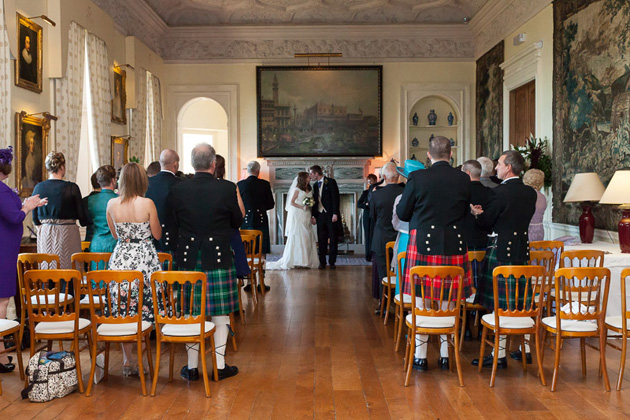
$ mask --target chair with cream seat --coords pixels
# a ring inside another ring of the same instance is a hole
[[[394,350],[396,353],[398,350],[402,335],[404,320],[404,315],[405,311],[410,311],[412,304],[411,295],[402,293],[403,284],[401,280],[400,293],[394,296],[395,311],[394,318],[394,341],[395,345]],[[406,252],[399,252],[397,258],[397,262],[398,272],[401,273],[400,278],[403,279],[404,269],[404,262],[406,258]]]
[[[108,379],[109,353],[111,343],[133,343],[137,344],[138,362],[138,368],[143,396],[147,395],[142,353],[142,340],[144,340],[150,375],[153,376],[153,370],[150,347],[150,334],[153,328],[151,323],[142,320],[142,315],[144,280],[142,272],[127,270],[94,270],[86,274],[87,282],[95,286],[88,288],[90,299],[90,307],[94,345],[92,352],[92,366],[86,395],[90,396],[94,378],[96,365],[97,347],[99,341],[105,343],[104,379]],[[137,288],[137,305],[130,305],[128,299],[122,297],[130,296],[132,288]],[[104,308],[103,313],[99,313],[94,299],[96,295],[103,296]]]
[[[81,276],[80,272],[76,270],[71,270],[49,269],[51,270],[29,270],[24,273],[24,286],[30,331],[30,356],[33,357],[36,351],[35,340],[62,341],[72,341],[72,346],[75,358],[79,391],[83,394],[83,382],[80,361],[79,335],[86,334],[90,351],[95,347],[91,333],[91,320],[79,318],[79,305],[77,300],[72,298],[71,289],[76,296],[79,291]],[[38,302],[36,306],[33,302]]]
[[[241,231],[241,239],[243,243],[250,271],[249,277],[253,303],[255,308],[258,303],[258,298],[257,293],[258,287],[256,265],[257,254],[256,249],[256,235]],[[241,289],[244,281],[239,280],[239,306],[242,307]]]
[[[513,335],[520,335],[523,347],[525,343],[525,335],[534,335],[535,339],[536,353],[541,383],[545,386],[545,381],[542,366],[539,335],[543,295],[536,292],[540,288],[545,288],[546,270],[543,266],[498,266],[493,271],[493,285],[494,309],[493,313],[484,315],[481,320],[483,328],[479,362],[479,372],[481,373],[483,365],[481,361],[483,360],[486,342],[494,347],[494,354],[492,372],[490,382],[490,387],[494,386],[501,342],[500,336]],[[526,358],[522,357],[523,372],[526,372],[527,365]],[[494,341],[486,339],[489,333],[494,335]]]
[[[471,334],[473,330],[472,327],[479,327],[480,311],[486,311],[486,307],[480,304],[474,303],[476,292],[476,288],[474,288],[472,296],[462,302],[462,326],[460,334],[459,346],[459,350],[462,350],[468,318],[468,312],[476,311],[473,323],[470,327]],[[485,257],[486,251],[468,251],[468,258],[471,263],[471,268],[479,274],[481,270],[481,263]]]
[[[90,305],[87,278],[86,277],[86,273],[92,270],[107,270],[111,253],[103,252],[80,252],[72,255],[71,258],[72,267],[80,272],[82,280],[80,290],[80,310],[90,311]],[[95,304],[100,312],[103,310],[103,303],[100,295],[95,294]]]
[[[263,233],[260,230],[242,229],[240,231],[241,235],[245,234],[255,236],[254,248],[249,250],[246,249],[248,256],[248,260],[250,255],[252,256],[252,261],[253,269],[250,265],[252,284],[252,293],[255,294],[253,280],[256,275],[258,277],[257,282],[261,290],[260,290],[263,296],[265,295],[265,259],[262,250]]]
[[[542,319],[545,336],[547,332],[555,335],[555,359],[551,391],[555,391],[560,364],[561,340],[571,338],[579,338],[582,358],[582,375],[586,376],[586,360],[585,349],[586,345],[600,351],[600,370],[604,378],[605,390],[610,391],[605,357],[606,337],[605,317],[610,283],[610,270],[606,268],[592,267],[584,268],[561,268],[556,271],[555,295],[556,311],[555,316],[549,316]],[[584,342],[587,337],[599,338],[599,348]],[[543,345],[542,354],[543,358],[545,349]]]
[[[17,354],[18,368],[22,376],[24,371],[22,357],[20,341],[19,342],[20,323],[16,321],[7,319],[0,319],[0,338],[5,344],[5,348],[0,354],[2,354],[13,351],[15,350]],[[5,337],[12,336],[12,338],[14,345],[10,347],[6,347],[7,342]],[[1,380],[0,383],[0,396],[2,395],[2,391]]]
[[[384,316],[383,324],[387,325],[389,310],[396,286],[397,281],[396,277],[396,273],[391,270],[391,259],[394,251],[395,241],[391,241],[386,244],[386,267],[387,275],[382,280],[382,290],[380,312],[381,316]],[[385,303],[386,299],[388,303]]]
[[[550,264],[552,269],[549,274],[547,285],[548,293],[543,297],[544,299],[543,304],[546,311],[546,316],[551,315],[551,304],[553,300],[550,293],[554,293],[554,271],[558,268],[562,253],[564,252],[564,243],[560,241],[531,241],[529,244],[530,252],[535,251],[551,251],[553,254],[553,259]]]
[[[151,396],[155,396],[158,378],[162,348],[162,343],[170,343],[169,383],[173,380],[173,372],[174,350],[176,343],[198,343],[200,350],[202,372],[206,397],[210,397],[210,390],[207,371],[206,354],[211,352],[214,379],[218,382],[218,373],[216,365],[216,355],[214,351],[214,338],[215,326],[212,322],[206,321],[206,297],[207,281],[204,273],[183,271],[175,272],[153,272],[151,279],[153,302],[161,301],[163,305],[154,305],[156,325],[156,342],[157,348],[155,373],[153,377]],[[196,315],[193,310],[193,303],[197,299],[200,303],[200,310]],[[183,288],[190,290],[188,302],[183,302]],[[209,338],[210,346],[206,346],[206,342]],[[176,308],[181,308],[181,312],[177,313]],[[158,310],[160,306],[164,308],[162,312]],[[158,288],[163,292],[157,293]]]
[[[412,368],[416,346],[416,335],[447,335],[450,356],[455,353],[456,367],[460,386],[464,386],[460,360],[459,344],[460,308],[463,289],[464,270],[460,267],[452,266],[415,266],[410,269],[410,281],[412,301],[411,313],[405,317],[405,322],[408,328],[407,342],[405,354],[406,373],[405,386],[408,386]],[[457,294],[453,295],[453,287],[446,287],[453,284],[457,284]],[[423,306],[419,307],[418,302]],[[419,288],[419,293],[415,292]]]
[[[606,334],[607,339],[610,338],[621,338],[621,347],[608,342],[606,343],[610,346],[621,351],[621,356],[619,373],[617,385],[617,391],[621,390],[624,375],[627,349],[627,341],[629,336],[628,331],[630,327],[630,311],[628,310],[627,293],[627,283],[630,278],[630,268],[624,268],[621,273],[621,306],[622,310],[621,315],[611,316],[605,318],[605,325],[607,330],[617,333],[617,335],[612,335]]]

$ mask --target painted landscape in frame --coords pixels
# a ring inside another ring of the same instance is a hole
[[[382,66],[331,66],[327,67],[257,67],[258,157],[347,156],[382,156]]]

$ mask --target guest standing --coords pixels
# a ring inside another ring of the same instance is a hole
[[[492,179],[494,176],[494,168],[495,166],[493,162],[490,158],[484,156],[480,156],[477,160],[480,164],[482,169],[481,170],[480,180],[479,180],[481,184],[489,188],[494,188],[500,184],[496,182]]]
[[[27,214],[34,209],[47,203],[46,199],[40,199],[38,195],[29,197],[22,203],[18,195],[3,182],[7,179],[12,170],[13,155],[11,145],[6,149],[0,149],[0,238],[2,238],[3,249],[0,253],[0,320],[6,319],[7,308],[10,298],[17,295],[16,284],[17,270],[17,261],[23,230],[23,221]],[[13,371],[15,366],[7,356],[3,354],[0,358],[0,373],[7,373]],[[0,340],[0,353],[5,349],[4,342]]]
[[[545,173],[538,169],[531,169],[526,171],[523,177],[523,183],[528,186],[532,187],[537,192],[536,209],[534,214],[532,217],[528,230],[529,241],[540,241],[544,240],[544,227],[543,222],[544,216],[547,206],[547,201],[545,196],[540,191],[544,185],[545,177]]]
[[[110,165],[106,165],[99,168],[96,172],[96,176],[101,192],[97,194],[88,196],[87,201],[88,211],[93,224],[93,234],[90,245],[90,252],[112,252],[116,244],[116,240],[111,233],[106,214],[109,201],[119,196],[114,192],[117,181],[115,168]]]
[[[81,240],[77,220],[82,227],[90,224],[88,214],[81,197],[80,189],[75,183],[62,180],[66,172],[66,160],[62,153],[53,151],[46,156],[45,165],[50,178],[36,185],[33,194],[48,199],[48,205],[38,208],[33,214],[33,222],[38,228],[37,252],[55,254],[60,257],[60,269],[71,269],[71,255],[81,251]]]
[[[311,222],[317,226],[319,265],[318,269],[325,269],[327,249],[329,254],[328,263],[331,269],[335,269],[337,253],[339,224],[341,223],[339,209],[340,199],[339,190],[336,181],[332,178],[324,176],[320,166],[314,165],[309,170],[310,179],[314,182],[313,194],[314,200]]]
[[[89,198],[100,193],[101,189],[100,185],[98,183],[96,176],[96,172],[92,174],[90,179],[92,190],[89,195],[83,198],[83,202],[84,208],[88,209],[88,202]],[[86,232],[85,241],[90,242],[94,234],[94,228],[91,218],[90,222],[86,228]]]
[[[371,186],[377,182],[377,177],[373,174],[368,174],[366,181],[366,189],[362,193],[357,203],[357,207],[363,210],[362,215],[362,222],[364,234],[366,261],[370,262],[372,261],[371,248],[371,223],[368,196]]]

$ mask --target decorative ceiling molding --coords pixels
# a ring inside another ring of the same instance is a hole
[[[480,57],[499,42],[504,39],[537,14],[548,5],[551,4],[551,0],[489,0],[475,16],[471,21],[470,27],[475,39],[475,59]]]

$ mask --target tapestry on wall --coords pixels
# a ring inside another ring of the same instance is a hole
[[[502,41],[477,60],[476,65],[476,123],[477,131],[476,150],[477,156],[486,156],[492,159],[498,159],[503,149],[503,70],[499,67],[504,60],[504,42]]]
[[[585,172],[596,172],[606,186],[616,170],[630,168],[630,3],[626,0],[555,0],[554,5],[554,137],[553,222],[577,224],[582,209],[577,205],[563,205],[562,201],[575,174]],[[619,212],[610,205],[595,206],[596,227],[615,230],[619,219]]]

